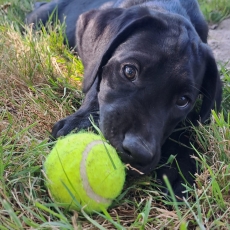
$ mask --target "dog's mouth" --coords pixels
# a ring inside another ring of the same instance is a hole
[[[149,165],[141,166],[137,164],[126,164],[127,172],[129,175],[136,176],[147,175],[151,173],[153,171],[157,164],[156,162],[151,162]]]
[[[117,138],[116,139],[112,138],[111,140],[110,138],[110,144],[117,150],[118,154],[122,161],[126,166],[127,170],[127,173],[133,175],[139,175],[148,174],[152,172],[157,165],[160,159],[161,152],[161,148],[158,146],[157,148],[154,144],[154,148],[140,148],[136,147],[137,143],[134,142],[129,149],[124,147],[124,142],[123,142],[119,140],[121,139]]]
[[[158,154],[154,155],[149,163],[145,164],[138,162],[132,158],[132,156],[127,152],[121,151],[123,152],[118,151],[118,155],[119,154],[121,159],[125,165],[127,169],[127,173],[130,175],[136,176],[141,175],[145,175],[149,174],[154,170],[158,163],[160,159],[160,154]]]

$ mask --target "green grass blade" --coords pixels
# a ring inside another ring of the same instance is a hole
[[[17,215],[14,211],[10,204],[5,200],[0,199],[0,201],[7,212],[14,223],[16,227],[17,225],[18,229],[23,229],[23,228],[22,224]]]

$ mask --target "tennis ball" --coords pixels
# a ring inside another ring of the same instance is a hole
[[[47,157],[44,163],[44,169],[47,179],[46,183],[52,198],[63,206],[69,209],[80,210],[82,206],[86,212],[90,213],[94,211],[103,211],[109,207],[114,199],[120,194],[124,184],[125,178],[125,168],[114,148],[104,141],[103,142],[100,136],[90,133],[80,133],[76,134],[71,134],[63,138],[59,139],[50,153]]]

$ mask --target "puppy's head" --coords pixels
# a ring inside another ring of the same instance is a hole
[[[206,120],[215,102],[220,103],[221,86],[216,65],[211,52],[207,45],[202,42],[190,22],[180,16],[149,11],[145,8],[135,7],[128,9],[94,10],[81,15],[77,27],[77,39],[79,55],[82,59],[85,69],[85,76],[83,89],[86,94],[91,88],[95,79],[99,77],[98,96],[100,115],[100,128],[105,136],[118,151],[123,161],[128,163],[145,173],[151,171],[159,161],[161,153],[161,147],[178,123],[186,118],[191,111],[199,94],[203,94],[203,102],[200,113],[201,121]]]

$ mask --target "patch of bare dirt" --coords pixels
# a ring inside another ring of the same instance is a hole
[[[218,26],[212,26],[209,31],[209,35],[208,42],[212,49],[215,57],[218,63],[219,63],[226,66],[226,68],[230,70],[230,18],[228,18],[220,23]]]

